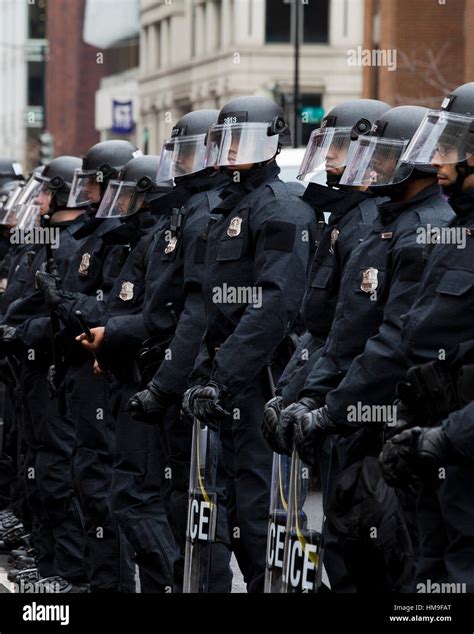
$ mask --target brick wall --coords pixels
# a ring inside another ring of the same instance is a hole
[[[469,78],[473,79],[474,62],[472,52],[474,21],[474,3],[470,0],[445,0],[444,4],[438,0],[379,0],[380,12],[380,40],[379,44],[381,49],[395,49],[397,53],[397,70],[391,71],[386,67],[368,68],[364,74],[364,95],[374,97],[374,74],[378,73],[378,97],[394,105],[411,103],[433,107],[438,107],[444,95]],[[371,29],[372,15],[375,9],[375,0],[366,0],[366,15],[365,29]],[[366,32],[365,41],[370,42],[371,38]],[[469,18],[470,29],[466,26]]]
[[[99,136],[94,127],[95,93],[99,86],[99,81],[106,73],[105,64],[96,64],[96,56],[99,50],[84,43],[82,39],[84,6],[86,0],[48,0],[47,33],[49,44],[49,56],[47,68],[47,128],[55,137],[55,156],[66,154],[82,155],[90,146],[99,141]]]

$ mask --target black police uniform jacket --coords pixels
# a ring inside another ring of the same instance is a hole
[[[124,381],[136,378],[138,373],[133,376],[131,364],[126,361],[137,361],[140,349],[144,341],[150,334],[146,327],[153,323],[161,335],[173,331],[175,326],[174,315],[179,315],[182,309],[184,288],[182,276],[183,262],[178,254],[182,248],[178,241],[174,243],[170,226],[174,218],[181,215],[186,219],[188,206],[192,208],[219,179],[214,179],[207,176],[197,176],[188,180],[154,202],[152,212],[157,224],[147,230],[142,222],[144,232],[141,238],[137,240],[118,275],[105,303],[103,315],[100,322],[105,326],[104,346],[103,351],[105,358],[116,377]],[[136,219],[145,218],[141,212]]]
[[[283,397],[285,405],[295,401],[299,392],[304,386],[308,374],[315,363],[330,330],[336,306],[342,272],[353,249],[368,232],[377,214],[377,203],[385,199],[377,199],[370,194],[359,192],[345,192],[310,183],[303,196],[304,200],[310,203],[315,210],[318,218],[317,246],[303,303],[302,314],[307,331],[301,338],[297,348],[280,379],[277,390]],[[331,213],[327,224],[323,221],[324,212]]]
[[[166,231],[157,236],[149,269],[144,310],[145,324],[149,336],[168,339],[167,351],[153,381],[163,392],[179,396],[187,389],[189,377],[199,350],[206,323],[203,295],[205,264],[205,255],[208,229],[218,217],[212,213],[214,208],[220,201],[219,194],[228,183],[228,177],[224,175],[217,175],[207,181],[212,188],[195,194],[184,208],[179,233],[175,236],[176,240],[174,248],[170,249],[170,241]]]
[[[285,184],[278,177],[279,167],[273,162],[246,175],[241,174],[241,183],[232,182],[221,194],[222,201],[213,211],[222,215],[209,229],[207,242],[204,295],[206,314],[206,331],[193,376],[194,383],[209,377],[226,388],[230,395],[236,395],[253,382],[264,368],[270,363],[277,347],[292,328],[301,306],[312,256],[314,252],[315,214],[311,207],[301,199],[302,188],[297,184]]]
[[[310,373],[303,393],[310,393],[322,403],[326,402],[332,417],[339,425],[359,428],[359,423],[350,411],[359,402],[366,404],[390,404],[394,397],[396,382],[405,378],[407,367],[406,360],[401,350],[401,316],[409,310],[416,297],[429,250],[420,235],[420,228],[445,226],[452,217],[452,210],[441,196],[439,187],[435,184],[425,188],[405,203],[386,202],[379,205],[379,214],[372,229],[354,250],[344,270],[333,324],[322,355]]]

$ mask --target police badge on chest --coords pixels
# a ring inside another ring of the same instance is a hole
[[[124,281],[122,284],[121,290],[120,291],[119,296],[122,301],[129,301],[133,299],[134,295],[134,285],[132,282]]]
[[[378,287],[378,273],[379,273],[378,269],[371,267],[363,271],[362,281],[360,287],[363,292],[368,293],[374,292]]]
[[[235,217],[231,219],[229,226],[227,230],[227,235],[230,237],[237,237],[241,232],[242,218],[238,217]]]
[[[82,256],[81,261],[79,265],[78,271],[79,275],[83,276],[87,276],[89,270],[90,264],[91,255],[88,253],[84,253]]]

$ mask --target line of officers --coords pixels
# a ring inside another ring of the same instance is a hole
[[[3,274],[0,377],[5,387],[0,482],[2,502],[0,548],[11,553],[10,579],[22,590],[69,592],[137,592],[152,592],[231,592],[233,553],[250,592],[275,591],[410,591],[421,583],[458,583],[474,591],[474,345],[474,83],[467,83],[448,95],[436,111],[361,98],[334,107],[312,134],[298,176],[310,184],[282,182],[276,158],[291,138],[280,106],[258,95],[236,98],[221,109],[192,111],[177,121],[159,156],[144,156],[131,142],[115,140],[95,144],[82,159],[65,155],[34,171],[26,184],[7,178],[1,219]],[[322,493],[324,523],[310,510]],[[205,508],[195,531],[190,509]],[[328,582],[320,582],[323,562]],[[282,545],[271,543],[278,532]]]

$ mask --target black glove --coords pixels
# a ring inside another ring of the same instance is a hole
[[[5,325],[0,325],[0,337],[3,343],[12,343],[17,341],[17,331],[16,327]]]
[[[386,423],[384,427],[384,440],[386,441],[401,433],[404,430],[414,426],[413,421],[413,414],[409,406],[403,401],[398,398],[394,400],[393,406],[396,412],[396,419],[394,423]]]
[[[51,365],[48,369],[47,378],[47,385],[48,393],[51,399],[57,398],[58,391],[56,383],[56,370],[55,365]]]
[[[452,446],[443,427],[439,426],[426,428],[415,427],[404,431],[386,442],[380,455],[379,460],[383,475],[388,484],[393,487],[404,487],[416,483],[417,479],[425,480],[434,478],[437,474],[437,468],[447,464],[454,463],[459,460],[460,456]]]
[[[151,424],[161,423],[164,415],[174,399],[171,395],[166,393],[161,390],[151,381],[145,390],[138,392],[131,397],[127,404],[126,409],[130,414],[133,419],[139,421]]]
[[[290,405],[281,411],[278,423],[276,434],[278,442],[284,453],[291,455],[293,448],[294,432],[294,428],[304,415],[319,407],[319,403],[311,397],[304,397],[297,402]]]
[[[194,413],[193,409],[194,405],[194,396],[199,390],[202,386],[198,385],[190,388],[185,392],[183,396],[180,415],[186,422],[192,425],[194,420]]]
[[[217,429],[221,421],[229,417],[230,415],[225,403],[228,393],[224,388],[213,381],[209,381],[205,386],[201,386],[197,388],[193,396],[193,411],[195,416],[202,422],[206,424],[212,429]]]
[[[6,325],[2,325],[0,328],[0,353],[6,355],[13,354],[19,351],[21,347],[21,341],[17,337],[17,329],[14,327]]]
[[[336,431],[336,426],[329,413],[327,406],[324,406],[304,414],[295,422],[294,429],[294,444],[299,456],[305,463],[310,465],[316,462],[316,449],[325,436]]]
[[[66,299],[63,293],[58,287],[58,280],[57,276],[41,271],[37,271],[35,277],[37,288],[44,294],[45,302],[49,309],[54,309]]]
[[[283,398],[280,396],[275,396],[266,403],[263,415],[261,426],[262,434],[267,443],[273,451],[279,454],[287,453],[287,449],[280,441],[278,432],[279,424],[279,419],[283,404]]]

